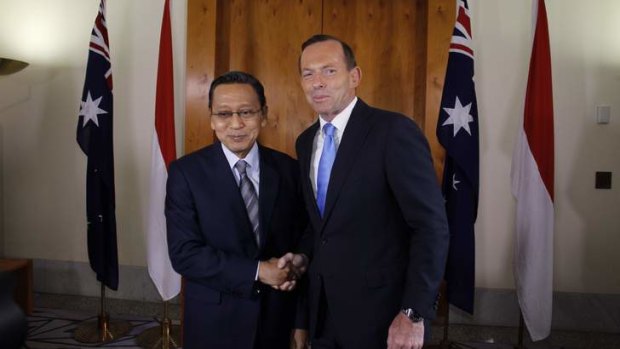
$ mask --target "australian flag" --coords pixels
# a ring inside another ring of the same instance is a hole
[[[467,0],[458,0],[457,16],[449,51],[449,57],[437,127],[437,137],[446,151],[443,179],[443,190],[450,231],[450,245],[445,277],[447,284],[447,294],[448,302],[473,315],[475,271],[475,248],[474,225],[477,215],[479,183],[479,145],[477,105],[474,80],[474,55],[472,44],[470,17]]]
[[[86,200],[88,253],[91,267],[97,275],[97,279],[111,289],[116,290],[118,286],[118,264],[116,230],[113,143],[113,109],[112,76],[108,36],[105,16],[106,8],[105,0],[101,0],[98,13],[92,30],[85,81],[80,108],[77,129],[77,141],[81,149],[88,156],[87,173],[87,196]]]

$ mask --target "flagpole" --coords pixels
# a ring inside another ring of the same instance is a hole
[[[136,340],[139,346],[143,348],[150,348],[154,349],[158,348],[165,349],[175,349],[180,347],[179,343],[180,333],[180,325],[173,325],[169,317],[169,301],[162,301],[163,305],[163,316],[159,326],[152,327],[145,330],[138,336]]]
[[[131,330],[132,326],[128,321],[122,320],[110,320],[109,315],[106,310],[105,284],[101,281],[100,302],[100,312],[97,321],[90,321],[81,323],[76,329],[74,333],[74,339],[79,342],[92,344],[93,343],[106,343],[124,336]]]

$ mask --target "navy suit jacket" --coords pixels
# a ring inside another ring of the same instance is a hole
[[[243,200],[231,169],[218,142],[172,162],[169,169],[165,212],[166,214],[169,252],[173,268],[185,278],[184,348],[253,348],[257,337],[264,348],[288,348],[290,332],[296,321],[297,293],[277,291],[255,280],[258,261],[281,256],[295,247],[307,220],[301,198],[297,162],[287,155],[259,145],[260,167],[259,212],[260,217],[261,247],[257,247]]]
[[[449,237],[444,204],[425,137],[414,122],[402,115],[370,107],[360,99],[356,104],[343,134],[331,172],[323,219],[319,214],[309,176],[314,138],[319,128],[318,121],[299,136],[296,146],[302,175],[302,188],[310,222],[310,234],[304,236],[301,250],[311,257],[309,271],[310,321],[311,339],[315,334],[321,294],[325,297],[332,321],[345,348],[378,348],[386,346],[388,327],[401,308],[413,308],[428,320],[434,317],[439,286],[444,273]]]

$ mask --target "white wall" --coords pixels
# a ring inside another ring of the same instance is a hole
[[[1,129],[4,247],[0,255],[67,261],[87,261],[85,207],[85,181],[86,157],[77,146],[75,135],[91,31],[99,4],[99,0],[3,0],[0,6],[0,56],[15,58],[30,62],[31,66],[17,74],[0,77],[0,125]],[[115,100],[114,111],[115,170],[119,264],[145,266],[144,220],[143,215],[148,197],[147,193],[154,117],[154,104],[160,30],[164,0],[108,0],[107,18],[111,50]],[[177,120],[183,120],[186,8],[186,0],[173,0],[172,5],[172,18],[177,99],[176,108]],[[178,144],[182,144],[182,122],[177,122]]]
[[[620,39],[617,32],[620,21],[620,2],[613,0],[582,1],[574,0],[547,0],[554,93],[556,165],[555,188],[556,226],[555,231],[554,289],[559,291],[595,293],[620,293],[620,254],[616,251],[620,245],[620,119]],[[477,224],[477,287],[514,288],[512,264],[514,232],[514,202],[510,193],[510,173],[512,150],[521,121],[531,46],[531,1],[471,1],[473,32],[476,51],[476,79],[479,108],[481,142],[481,185],[479,218]],[[595,171],[613,171],[612,190],[594,190]],[[595,124],[594,109],[597,104],[611,105],[612,121],[607,125]]]
[[[0,254],[64,261],[86,261],[84,204],[86,159],[75,142],[77,115],[84,77],[89,37],[98,4],[97,0],[3,0],[0,4],[0,56],[13,56],[33,63],[26,71],[0,79],[0,164],[2,169],[4,250]],[[547,0],[552,53],[556,134],[556,188],[555,289],[560,291],[620,294],[620,252],[620,177],[620,92],[620,1]],[[509,178],[513,145],[521,120],[530,51],[531,19],[531,1],[497,0],[471,1],[476,61],[476,78],[479,107],[481,144],[481,189],[479,218],[477,224],[477,286],[485,288],[513,288],[512,263],[514,207]],[[146,201],[154,102],[158,42],[163,0],[109,0],[108,16],[115,85],[115,146],[119,256],[121,265],[145,266],[143,213]],[[177,126],[183,118],[182,108],[185,20],[185,1],[173,0],[173,27],[177,89]],[[598,170],[613,171],[613,190],[594,190],[594,172]],[[593,112],[596,104],[609,104],[612,109],[612,122],[605,126],[595,124]]]

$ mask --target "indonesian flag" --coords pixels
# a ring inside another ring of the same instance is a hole
[[[174,117],[174,102],[172,46],[170,21],[169,0],[165,0],[164,10],[161,30],[155,113],[155,127],[152,146],[152,165],[150,183],[150,199],[147,219],[147,259],[149,274],[164,301],[170,300],[180,292],[181,278],[172,268],[168,252],[164,211],[164,205],[166,192],[167,170],[168,166],[176,157]]]
[[[519,133],[512,160],[512,192],[517,201],[516,222],[516,236],[514,262],[514,270],[516,289],[518,300],[525,324],[533,341],[542,340],[550,334],[552,315],[553,264],[554,196],[554,135],[551,62],[547,20],[544,0],[539,0],[534,9],[535,29],[525,101],[523,129]]]

